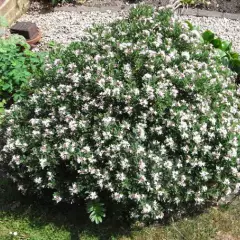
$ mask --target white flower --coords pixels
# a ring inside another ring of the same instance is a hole
[[[47,151],[47,145],[43,145],[40,149],[43,153],[46,153]]]
[[[92,192],[89,194],[89,198],[93,200],[98,198],[98,196],[96,192]]]
[[[35,183],[40,184],[42,183],[42,178],[40,177],[36,177],[34,180]]]
[[[43,158],[39,159],[40,164],[43,170],[47,165],[47,159]]]
[[[199,133],[195,132],[194,131],[193,141],[197,144],[201,143],[202,141],[202,139]]]
[[[190,56],[189,52],[182,52],[181,56],[182,54],[182,58],[183,57],[187,60],[191,59],[190,58]]]
[[[53,200],[55,200],[58,204],[62,199],[60,195],[56,193],[53,198]]]
[[[146,204],[143,208],[142,212],[145,214],[150,213],[152,209],[152,207],[148,204]]]
[[[148,73],[144,75],[142,79],[144,80],[148,80],[152,79],[152,75]]]
[[[60,152],[60,157],[64,160],[68,159],[70,156],[68,152],[66,151],[62,151],[64,152]]]
[[[71,195],[77,194],[79,192],[78,187],[76,183],[73,183],[71,187],[69,187],[69,192],[70,190]]]
[[[167,169],[172,169],[173,163],[170,161],[166,161],[165,160],[164,165]]]
[[[163,219],[164,215],[164,213],[162,212],[155,217],[157,219]]]
[[[129,64],[125,64],[123,67],[125,76],[126,78],[130,78],[132,74],[131,65]]]
[[[13,155],[12,160],[14,162],[18,165],[20,164],[20,156],[18,155]]]
[[[208,180],[209,173],[203,170],[200,172],[201,177],[205,180]]]
[[[228,179],[224,179],[223,183],[226,185],[229,185],[230,184],[230,180]]]
[[[75,120],[71,120],[69,123],[69,128],[72,130],[70,131],[75,131],[77,128],[77,122]]]
[[[204,202],[204,199],[199,197],[197,197],[195,198],[196,204],[200,204],[199,205]]]
[[[117,201],[119,202],[123,197],[123,194],[117,193],[117,192],[113,194],[113,198]]]
[[[178,37],[181,39],[185,41],[188,41],[189,39],[189,38],[186,34],[182,34]]]
[[[118,173],[116,176],[117,179],[121,181],[123,181],[127,178],[126,177],[124,173]]]
[[[140,160],[139,162],[139,166],[140,170],[145,171],[146,169],[145,170],[146,164],[142,161],[144,160]]]

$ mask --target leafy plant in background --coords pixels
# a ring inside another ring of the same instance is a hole
[[[196,6],[197,5],[204,4],[205,5],[210,4],[210,1],[204,0],[179,0],[180,3],[184,6],[188,5],[192,5]]]
[[[27,88],[29,79],[34,75],[31,74],[37,75],[38,70],[40,72],[42,59],[40,55],[30,51],[30,48],[23,37],[17,35],[13,35],[5,39],[0,37],[0,101],[5,103],[8,106],[15,101],[20,99],[27,94],[26,90]]]
[[[167,6],[173,6],[171,7],[175,10],[181,7],[188,7],[189,5],[191,6],[204,5],[209,5],[210,3],[209,1],[205,0],[169,0],[169,5]]]
[[[224,40],[223,40],[219,37],[216,36],[212,31],[208,30],[204,31],[206,32],[203,32],[202,36],[205,42],[208,43],[212,44],[218,53],[220,58],[221,58],[223,63],[235,72],[240,76],[240,57],[239,53],[232,51],[232,43],[228,41]]]
[[[210,44],[215,48],[218,55],[222,61],[222,63],[230,68],[230,69],[238,74],[238,78],[237,81],[240,81],[240,54],[232,50],[232,43],[226,40],[224,40],[217,36],[211,31],[207,30],[202,33],[202,41],[206,43]],[[191,30],[199,30],[199,28],[193,25],[188,21],[186,21],[186,22]]]

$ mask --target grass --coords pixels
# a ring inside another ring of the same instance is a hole
[[[54,206],[49,203],[21,196],[16,190],[13,184],[9,183],[6,179],[0,180],[0,240],[14,239],[23,240],[115,240],[209,240],[240,240],[240,198],[236,199],[232,204],[219,207],[210,208],[205,212],[197,216],[186,218],[176,222],[173,222],[168,225],[162,225],[142,228],[135,226],[130,228],[119,221],[107,220],[102,225],[95,225],[90,223],[86,214],[82,207],[71,205],[62,205]],[[13,237],[9,232],[16,232],[19,234]]]

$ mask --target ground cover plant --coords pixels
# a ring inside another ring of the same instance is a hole
[[[127,19],[120,20],[108,26],[96,26],[89,30],[89,35],[83,41],[72,44],[66,48],[51,52],[46,60],[44,74],[30,81],[30,87],[36,90],[34,94],[14,104],[6,114],[1,133],[5,142],[1,152],[1,162],[11,178],[17,183],[18,189],[24,193],[33,192],[43,196],[46,191],[51,193],[55,202],[81,203],[85,201],[92,221],[101,222],[103,217],[117,209],[122,211],[119,215],[143,221],[158,221],[164,218],[183,213],[190,205],[196,209],[208,203],[216,202],[222,197],[239,191],[239,93],[235,82],[236,74],[224,65],[212,45],[205,44],[198,31],[190,29],[188,24],[177,20],[170,9],[155,10],[149,6],[140,6],[133,9]]]

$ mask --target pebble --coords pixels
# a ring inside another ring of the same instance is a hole
[[[101,12],[97,11],[91,12],[66,12],[62,11],[46,13],[32,12],[28,14],[23,15],[18,21],[28,21],[35,22],[42,32],[43,36],[41,42],[37,48],[42,49],[46,48],[48,41],[55,41],[64,44],[68,44],[74,41],[79,41],[86,33],[86,29],[94,24],[106,24],[112,22],[117,19],[127,16],[128,12],[129,11],[124,10],[116,12],[109,11]],[[240,52],[240,21],[223,18],[204,17],[186,16],[179,16],[180,19],[185,20],[189,20],[195,25],[200,27],[202,31],[208,29],[214,32],[218,35],[223,39],[227,40],[232,41],[233,47],[236,51]]]
[[[47,48],[48,42],[53,41],[63,44],[68,44],[74,41],[79,41],[84,36],[86,36],[86,29],[90,27],[95,24],[107,24],[121,18],[125,17],[128,13],[125,11],[113,12],[109,11],[101,12],[97,11],[91,12],[66,12],[61,11],[57,12],[53,12],[47,13],[42,14],[38,12],[24,15],[17,21],[28,21],[36,23],[42,32],[42,36],[41,43],[36,47],[42,50]]]

